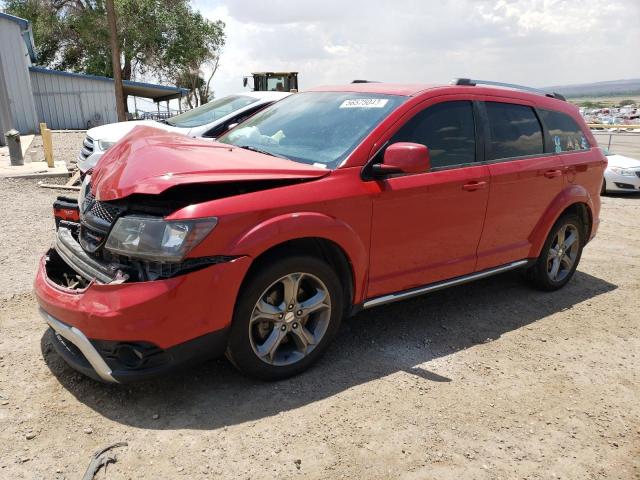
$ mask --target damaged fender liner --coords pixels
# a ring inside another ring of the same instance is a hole
[[[58,230],[53,250],[67,267],[89,282],[94,281],[104,284],[116,284],[128,281],[147,281],[172,277],[211,265],[228,262],[238,257],[233,256],[218,256],[191,258],[186,259],[182,262],[170,264],[153,264],[158,271],[156,278],[144,278],[137,274],[135,264],[109,263],[94,258],[87,253],[73,236],[72,231],[61,226]]]

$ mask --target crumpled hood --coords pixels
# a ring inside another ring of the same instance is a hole
[[[262,154],[229,145],[204,141],[148,127],[137,127],[103,156],[92,174],[92,190],[98,200],[105,201],[123,198],[135,193],[144,194],[158,194],[176,185],[194,183],[214,183],[265,180],[277,180],[319,178],[328,174],[329,170]]]

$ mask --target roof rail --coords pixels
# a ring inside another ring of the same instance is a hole
[[[566,101],[566,98],[561,94],[554,92],[548,92],[537,88],[507,83],[492,81],[471,79],[467,78],[457,78],[452,81],[451,84],[456,85],[466,86],[485,85],[502,87],[534,93],[561,100]]]

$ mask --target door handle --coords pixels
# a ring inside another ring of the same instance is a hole
[[[483,181],[471,181],[471,182],[464,184],[462,188],[467,191],[475,191],[477,190],[486,188],[487,184],[487,182]]]
[[[562,170],[557,169],[555,170],[549,170],[544,173],[544,175],[545,177],[550,179],[558,177],[562,175]]]

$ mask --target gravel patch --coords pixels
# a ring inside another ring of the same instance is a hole
[[[40,257],[52,243],[55,225],[52,215],[52,204],[58,195],[76,196],[77,192],[62,190],[45,189],[38,186],[39,181],[54,184],[64,184],[67,178],[44,178],[42,179],[0,179],[0,203],[3,207],[0,211],[0,268],[3,273],[0,277],[0,296],[8,295],[29,290],[33,281],[33,277]],[[54,131],[52,135],[54,150],[54,158],[65,160],[70,167],[74,163],[86,134],[84,131]],[[36,135],[29,150],[34,161],[44,160],[41,137]]]
[[[52,131],[52,139],[54,154],[54,160],[64,160],[68,167],[72,168],[77,161],[77,157],[82,146],[82,143],[86,135],[86,131],[80,131],[64,130],[62,131]],[[27,154],[31,161],[44,161],[44,153],[42,143],[42,137],[36,134],[28,150]]]

